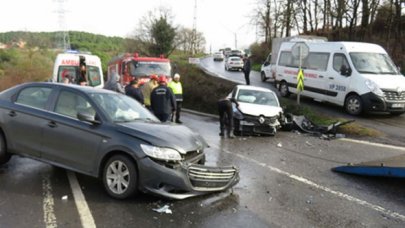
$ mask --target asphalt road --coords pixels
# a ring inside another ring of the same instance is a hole
[[[241,181],[230,191],[177,201],[169,200],[144,194],[123,201],[111,199],[104,191],[99,180],[82,175],[76,174],[80,187],[72,187],[65,170],[25,158],[15,157],[6,165],[0,167],[0,227],[169,227],[405,227],[405,183],[398,179],[369,178],[345,175],[332,172],[331,168],[336,166],[404,154],[405,148],[390,148],[353,142],[346,139],[329,141],[302,134],[287,132],[278,132],[275,137],[238,137],[234,139],[220,138],[218,135],[219,125],[216,118],[200,116],[184,113],[182,117],[184,124],[202,135],[212,147],[207,149],[207,165],[234,165],[240,168]],[[161,214],[152,210],[167,205],[173,214]],[[84,199],[75,200],[74,192],[84,193]]]
[[[381,132],[382,136],[378,138],[365,138],[365,140],[373,141],[401,146],[405,146],[405,114],[398,116],[392,116],[386,113],[370,113],[360,116],[352,116],[345,113],[342,107],[340,107],[326,103],[320,103],[308,98],[301,98],[301,103],[319,111],[333,117],[349,119],[353,119],[357,122],[366,127],[375,129]],[[245,84],[244,74],[240,71],[226,71],[224,68],[224,61],[215,61],[210,57],[200,60],[201,66],[208,72],[215,76],[221,77],[238,83]],[[259,72],[252,71],[250,75],[250,80],[252,85],[268,88],[276,92],[276,90],[272,82],[263,82],[261,81]],[[292,95],[289,99],[296,100],[296,96]]]

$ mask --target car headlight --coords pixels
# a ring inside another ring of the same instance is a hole
[[[241,113],[239,109],[235,108],[233,111],[233,117],[237,119],[242,120],[244,117],[242,113]]]
[[[181,156],[179,152],[173,149],[161,147],[152,146],[150,145],[142,144],[140,145],[145,154],[146,154],[151,157],[156,159],[170,161],[178,161],[182,160]]]
[[[365,82],[366,86],[370,89],[370,91],[379,96],[383,96],[384,94],[382,90],[380,89],[376,83],[370,80],[366,80]]]

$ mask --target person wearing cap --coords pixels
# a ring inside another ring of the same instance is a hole
[[[143,105],[144,103],[144,98],[141,90],[139,87],[139,80],[136,78],[132,79],[134,80],[129,81],[131,82],[125,87],[125,94],[133,98]]]
[[[166,76],[161,75],[158,80],[159,86],[154,89],[151,93],[150,97],[151,105],[151,109],[157,118],[162,122],[166,122],[169,118],[172,113],[176,110],[176,103],[174,95],[171,89],[167,87],[167,81]]]
[[[180,81],[180,76],[177,72],[173,77],[173,81],[169,82],[168,86],[172,91],[175,96],[176,102],[175,121],[177,123],[182,123],[180,120],[180,115],[183,99],[182,85]],[[174,115],[173,114],[171,121],[173,122]]]
[[[157,87],[158,85],[158,79],[157,75],[152,75],[151,74],[150,79],[147,83],[142,86],[142,92],[144,99],[144,103],[145,107],[151,110],[150,106],[151,106],[150,96],[153,89]]]

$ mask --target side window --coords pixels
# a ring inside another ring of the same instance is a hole
[[[309,53],[309,54],[305,60],[303,62],[303,67],[307,69],[317,70],[322,71],[326,71],[329,58],[329,53],[318,53],[312,52],[314,53]]]
[[[25,105],[40,109],[45,109],[48,99],[52,91],[52,89],[48,87],[30,87],[22,90],[19,94],[16,100],[16,103]]]
[[[292,61],[291,60],[292,57],[291,52],[285,52],[285,51],[280,54],[280,57],[278,65],[283,66],[290,66]]]
[[[62,91],[59,96],[55,107],[55,112],[64,115],[71,117],[76,119],[78,113],[81,113],[90,115],[95,116],[95,112],[96,113],[94,109],[88,101],[83,97],[74,93],[66,91]]]
[[[347,68],[349,67],[348,62],[345,55],[344,54],[336,53],[333,58],[333,69],[338,72],[341,72],[342,66],[345,66]]]

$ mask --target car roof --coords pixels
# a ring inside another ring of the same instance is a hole
[[[245,90],[249,90],[262,91],[274,93],[272,90],[266,88],[254,86],[246,85],[238,85],[236,86],[238,90],[242,89]]]
[[[109,93],[113,93],[112,91],[104,89],[92,87],[90,86],[82,86],[74,84],[69,84],[50,82],[29,82],[27,83],[21,84],[21,86],[40,86],[42,85],[47,86],[51,85],[53,87],[60,87],[73,88],[82,91],[86,93],[93,92]]]

